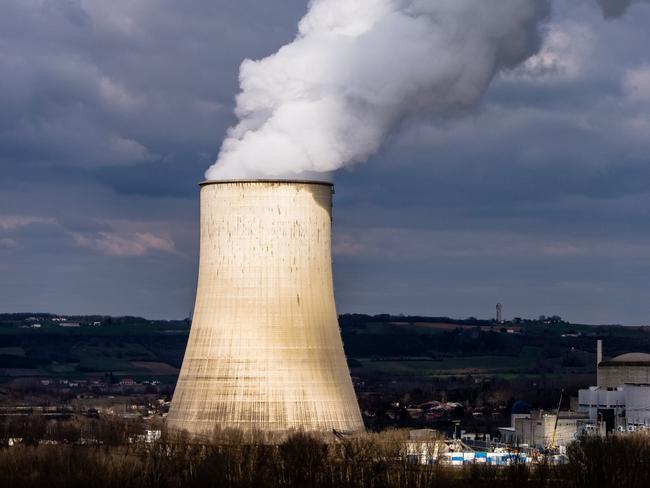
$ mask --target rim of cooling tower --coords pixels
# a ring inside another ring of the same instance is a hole
[[[330,182],[319,180],[283,179],[235,179],[231,180],[208,180],[200,182],[199,187],[216,184],[261,183],[274,183],[297,184],[313,184],[333,187],[335,185]]]

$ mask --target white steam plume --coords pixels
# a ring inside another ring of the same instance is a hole
[[[549,14],[549,0],[312,0],[307,15],[301,20],[295,40],[267,58],[258,61],[244,60],[240,72],[241,92],[237,98],[238,124],[230,129],[223,144],[217,161],[206,173],[207,179],[226,179],[264,177],[289,177],[312,172],[327,172],[355,162],[363,161],[378,149],[387,132],[405,116],[420,110],[448,114],[477,105],[498,70],[514,67],[536,52],[540,44],[539,27]]]

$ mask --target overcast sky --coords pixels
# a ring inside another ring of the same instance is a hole
[[[335,174],[334,253],[336,298],[340,312],[394,313],[489,317],[500,300],[506,318],[557,314],[576,322],[650,324],[650,5],[636,4],[620,19],[605,20],[593,1],[557,0],[541,52],[523,66],[497,79],[478,110],[445,122],[423,118],[406,120],[370,161]],[[0,29],[0,311],[45,311],[61,313],[135,314],[153,318],[181,318],[191,315],[198,260],[198,183],[215,158],[226,128],[234,123],[233,111],[240,60],[270,55],[294,36],[297,22],[306,10],[306,0],[173,1],[1,0]]]

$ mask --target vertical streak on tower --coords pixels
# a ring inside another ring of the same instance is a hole
[[[331,265],[331,219],[332,187],[330,183],[275,181],[224,181],[203,183],[201,190],[201,237],[199,275],[193,322],[180,374],[167,420],[170,429],[185,430],[194,435],[209,435],[217,428],[247,431],[284,432],[292,430],[321,431],[359,431],[363,426],[342,346],[334,301]]]

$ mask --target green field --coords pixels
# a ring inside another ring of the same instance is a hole
[[[388,360],[360,359],[364,369],[369,372],[400,376],[432,376],[468,374],[486,374],[522,372],[531,365],[531,361],[525,358],[501,356],[479,356],[477,357],[455,357],[438,361],[412,360]]]
[[[588,374],[594,372],[594,367],[591,363],[591,355],[586,353],[575,353],[585,366],[562,366],[561,358],[544,358],[542,349],[529,347],[525,347],[518,356],[496,355],[485,355],[448,357],[437,360],[422,358],[358,358],[364,372],[392,376],[427,377],[470,375],[508,376],[546,373],[551,374]]]

